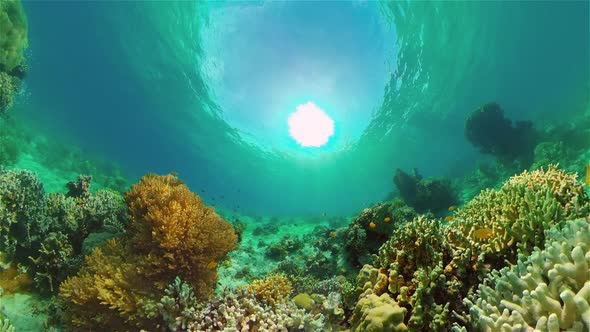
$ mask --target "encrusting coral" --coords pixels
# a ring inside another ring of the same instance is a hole
[[[566,222],[561,225],[557,225],[548,231],[544,250],[538,248],[529,256],[520,255],[517,264],[492,273],[486,279],[475,294],[464,301],[470,308],[472,316],[469,324],[481,331],[590,331],[590,218]]]
[[[131,218],[127,236],[119,239],[110,240],[106,246],[96,248],[86,259],[85,264],[77,275],[67,279],[60,287],[60,295],[65,304],[67,320],[73,329],[84,329],[100,327],[112,329],[132,329],[136,328],[155,329],[159,324],[157,304],[166,287],[177,277],[190,284],[196,297],[202,298],[211,294],[217,278],[216,263],[223,259],[229,251],[235,248],[237,237],[230,224],[225,221],[209,207],[205,206],[200,198],[189,190],[178,178],[172,175],[160,176],[148,173],[125,195]]]
[[[399,306],[397,302],[392,299],[387,293],[382,294],[379,296],[373,293],[371,289],[367,289],[361,296],[354,310],[351,320],[351,331],[356,332],[397,332],[408,331],[407,327],[404,323],[404,317],[406,313],[406,309]]]

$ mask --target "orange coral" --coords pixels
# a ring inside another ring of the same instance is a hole
[[[263,279],[254,280],[247,288],[249,291],[254,293],[258,300],[265,302],[271,305],[275,305],[278,303],[284,302],[289,299],[289,297],[292,292],[292,284],[287,277],[281,274],[277,274],[275,275],[271,275]]]
[[[191,284],[196,294],[201,296],[210,295],[217,279],[216,263],[223,259],[236,245],[237,237],[232,227],[209,207],[205,206],[200,198],[189,190],[178,178],[172,175],[161,176],[150,174],[145,176],[126,194],[131,220],[127,238],[109,241],[105,246],[95,249],[86,259],[85,264],[78,274],[62,283],[59,294],[66,303],[66,317],[74,329],[103,327],[112,330],[124,330],[153,327],[159,324],[148,318],[155,307],[155,301],[161,297],[163,289],[177,276]]]
[[[231,225],[216,214],[213,208],[204,205],[203,201],[195,194],[190,191],[186,185],[175,176],[171,175],[160,176],[153,174],[147,174],[126,195],[126,200],[129,207],[131,219],[130,225],[132,234],[131,243],[134,249],[144,254],[154,258],[155,272],[159,270],[158,266],[166,266],[166,270],[171,270],[195,287],[197,294],[205,295],[212,291],[212,285],[217,281],[217,271],[209,266],[212,261],[218,262],[224,258],[228,252],[234,249],[237,243],[237,237]]]
[[[147,314],[142,314],[141,303],[146,302],[140,294],[147,294],[149,285],[141,282],[141,269],[137,268],[139,262],[135,261],[138,257],[128,256],[122,244],[116,240],[110,240],[107,244],[94,250],[91,254],[86,257],[85,264],[76,276],[70,277],[61,284],[60,291],[61,298],[66,300],[67,308],[65,315],[66,320],[74,329],[85,330],[90,330],[100,326],[116,330],[123,330],[128,328],[127,321],[133,321],[137,324],[146,319]]]
[[[0,272],[0,288],[2,288],[4,296],[15,293],[26,292],[30,291],[30,287],[32,280],[28,274],[24,273],[20,273],[17,268],[13,264],[9,268]]]

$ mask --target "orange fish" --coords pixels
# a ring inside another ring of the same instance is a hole
[[[586,170],[586,185],[590,186],[590,162],[588,165],[587,163]]]
[[[376,226],[377,225],[373,222],[370,222],[369,227],[371,228],[375,228]]]
[[[386,223],[390,222],[391,220],[391,218],[389,217],[385,217],[384,220]]]
[[[473,235],[476,240],[485,240],[491,238],[493,235],[493,230],[489,228],[480,228],[482,229],[478,229],[473,232]]]
[[[451,221],[455,218],[452,216],[447,216],[443,219],[448,222],[449,221]]]
[[[214,261],[210,261],[212,262],[208,263],[206,267],[208,268],[206,269],[215,269],[218,265],[218,263]]]
[[[448,209],[449,211],[453,211],[458,207],[454,205],[450,206]]]

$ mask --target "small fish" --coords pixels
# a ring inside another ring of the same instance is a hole
[[[374,222],[370,222],[369,225],[370,228],[375,228],[376,226],[376,224]]]
[[[206,267],[208,268],[206,269],[215,269],[218,265],[218,263],[214,261],[212,261],[208,263]]]
[[[325,213],[324,211],[322,214],[322,217],[326,217],[327,215],[326,211]]]
[[[485,240],[491,238],[493,235],[493,230],[489,228],[482,228],[475,230],[473,233],[474,238],[478,240]]]
[[[223,199],[224,199],[224,195],[221,195],[220,198]]]
[[[331,238],[336,238],[337,235],[336,232],[331,232],[330,235]]]
[[[590,162],[588,165],[587,163],[586,170],[586,185],[589,186],[590,186]]]
[[[385,222],[387,223],[391,221],[391,218],[389,217],[385,217],[384,219],[384,223]]]
[[[451,221],[455,218],[452,216],[447,216],[443,219],[446,221]]]
[[[456,205],[453,205],[449,207],[448,209],[449,211],[453,211],[458,207]]]

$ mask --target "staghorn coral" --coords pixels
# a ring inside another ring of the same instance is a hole
[[[210,294],[217,277],[215,266],[232,250],[236,247],[237,237],[231,225],[222,219],[211,207],[205,206],[200,197],[191,192],[183,182],[173,175],[158,176],[152,173],[143,177],[138,184],[133,185],[130,191],[126,193],[126,201],[129,208],[130,219],[129,232],[131,236],[130,243],[134,250],[141,255],[150,255],[154,268],[147,278],[158,281],[167,280],[162,289],[169,283],[172,271],[192,285],[197,295],[202,296]]]
[[[254,293],[257,299],[272,306],[276,306],[278,304],[288,300],[293,288],[290,280],[284,275],[277,274],[268,276],[264,279],[259,279],[255,280],[247,287],[248,291]]]
[[[547,232],[547,239],[543,250],[538,248],[528,257],[520,254],[517,264],[492,273],[486,279],[475,294],[464,301],[470,308],[472,316],[470,323],[473,327],[483,331],[563,331],[590,331],[590,219],[586,218],[568,222],[554,227]],[[461,329],[456,325],[456,331]]]

